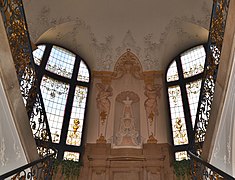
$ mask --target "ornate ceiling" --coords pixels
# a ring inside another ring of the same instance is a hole
[[[34,43],[43,43],[48,42],[60,45],[77,53],[86,61],[92,70],[103,70],[112,71],[118,58],[129,49],[137,56],[142,64],[144,70],[164,70],[169,62],[180,52],[195,45],[206,42],[208,33],[212,4],[212,0],[153,0],[117,0],[101,0],[97,1],[85,0],[42,0],[38,1],[34,0],[24,0],[24,6],[31,38]]]

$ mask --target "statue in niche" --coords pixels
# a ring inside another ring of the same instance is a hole
[[[132,101],[127,95],[126,100],[123,100],[124,106],[123,111],[123,115],[122,115],[120,124],[118,133],[116,134],[117,140],[117,145],[126,146],[135,145],[139,145],[138,140],[139,134],[137,130],[136,132],[135,125],[135,120],[133,116],[132,107]]]

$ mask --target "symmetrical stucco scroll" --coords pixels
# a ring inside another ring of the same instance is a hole
[[[114,68],[113,77],[115,79],[121,78],[124,74],[128,73],[132,74],[135,78],[140,79],[142,79],[143,73],[141,64],[137,57],[129,50],[131,49],[127,49],[127,52],[125,53],[121,56],[120,57],[116,63]]]

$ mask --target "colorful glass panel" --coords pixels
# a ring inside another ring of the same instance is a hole
[[[83,126],[85,109],[87,96],[87,87],[77,86],[75,92],[75,97],[73,103],[72,111],[70,119],[69,128],[67,136],[66,144],[71,145],[80,146],[81,144],[82,130]]]
[[[77,79],[78,81],[89,82],[89,72],[87,67],[83,61],[81,61],[80,64],[78,75]]]
[[[184,113],[182,100],[180,88],[179,86],[175,86],[173,87],[169,87],[168,89],[170,108],[171,116],[173,135],[174,145],[177,145],[188,144],[188,140],[186,127]]]
[[[205,62],[206,54],[204,47],[202,45],[191,49],[181,54],[181,61],[183,70],[183,74],[185,78],[193,76],[203,72],[204,70],[204,66]]]
[[[44,45],[40,45],[36,47],[38,48],[37,49],[33,51],[33,55],[35,64],[40,65],[42,59],[45,49],[46,46]]]
[[[80,153],[74,152],[65,151],[64,154],[64,158],[62,159],[66,160],[79,161]]]
[[[173,61],[169,68],[168,67],[167,76],[167,82],[174,81],[179,79],[178,74],[177,66],[176,65],[176,61]]]
[[[181,152],[176,152],[175,155],[176,160],[179,161],[184,160],[188,160],[189,158],[187,152],[188,151],[179,151]]]
[[[188,96],[189,106],[190,108],[192,123],[193,128],[195,124],[195,120],[198,106],[199,97],[200,95],[201,83],[201,79],[198,80],[187,84],[186,83],[186,88]]]
[[[69,88],[69,86],[63,82],[61,82],[46,76],[45,75],[42,79],[40,87],[44,103],[48,121],[52,138],[53,143],[59,143],[60,139],[61,132],[64,114],[65,107]]]
[[[76,56],[72,53],[62,48],[55,46],[54,45],[51,51],[50,56],[47,63],[46,67],[46,71],[47,70],[56,74],[69,78],[73,77],[72,76],[73,69],[75,61]]]

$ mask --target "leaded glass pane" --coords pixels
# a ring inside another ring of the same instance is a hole
[[[45,45],[40,45],[36,47],[38,48],[37,49],[33,51],[34,62],[38,65],[40,65],[43,55],[44,51],[46,47]]]
[[[187,152],[188,151],[179,151],[181,152],[176,152],[175,155],[176,160],[178,161],[185,160],[189,159]]]
[[[66,144],[80,146],[81,144],[82,129],[84,120],[85,107],[86,103],[87,95],[87,87],[77,86],[75,90],[75,97],[73,103],[72,111],[70,119],[69,128],[67,136]]]
[[[173,61],[169,68],[168,67],[167,76],[167,80],[168,82],[178,80],[179,79],[178,74],[176,63],[176,61]]]
[[[180,88],[179,86],[175,86],[173,87],[169,87],[168,90],[169,97],[170,109],[172,124],[173,135],[174,145],[177,145],[188,144],[188,140],[186,126],[184,114],[182,101]]]
[[[46,76],[45,75],[42,79],[40,87],[44,103],[48,121],[52,138],[53,143],[59,143],[60,139],[61,132],[64,114],[65,106],[67,98],[69,87],[68,85],[63,82],[61,82]]]
[[[64,154],[64,160],[68,160],[79,161],[79,159],[80,153],[74,152],[65,151]]]
[[[46,67],[46,71],[47,70],[54,73],[65,77],[70,78],[72,77],[72,74],[74,66],[76,55],[62,48],[55,46],[54,45],[51,51],[50,56],[47,63]]]
[[[192,123],[193,128],[195,124],[195,121],[198,105],[199,98],[201,86],[201,79],[198,80],[187,84],[186,85],[186,91],[187,89],[188,99],[190,108]]]
[[[204,47],[202,45],[191,49],[181,54],[181,61],[183,70],[183,74],[185,78],[190,77],[203,72],[204,70],[204,66],[205,62],[206,54]]]
[[[77,79],[78,81],[89,82],[89,72],[87,67],[83,61],[81,60],[80,64],[79,71]]]

